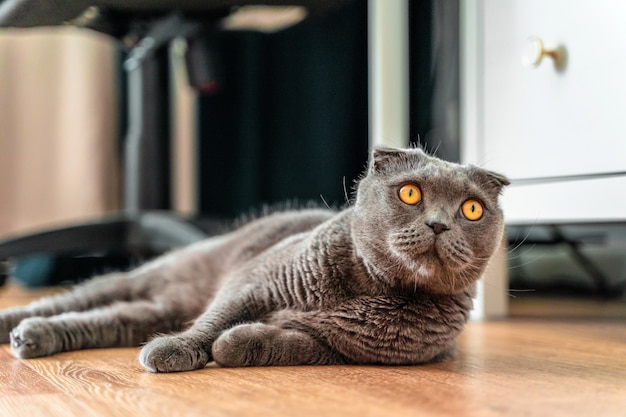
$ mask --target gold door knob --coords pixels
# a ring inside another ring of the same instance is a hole
[[[541,63],[544,57],[550,57],[553,61],[555,67],[559,70],[563,70],[566,62],[566,49],[562,46],[552,49],[545,48],[542,40],[537,37],[530,37],[525,42],[522,57],[522,61],[523,65],[530,68],[533,67],[538,67]]]

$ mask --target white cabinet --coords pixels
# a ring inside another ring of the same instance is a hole
[[[461,0],[462,160],[506,174],[513,182],[504,192],[502,201],[506,224],[551,224],[626,221],[626,0]],[[487,317],[498,317],[507,314],[506,250],[502,248],[492,265],[498,267],[484,276],[482,314]],[[566,55],[565,65],[557,69],[548,55],[537,67],[524,67],[522,60],[530,37],[540,38],[547,49],[564,48]]]
[[[582,222],[616,220],[626,220],[626,24],[626,0],[464,0],[462,20],[464,40],[464,160],[504,173],[514,181],[505,192],[503,202],[507,223]],[[561,48],[567,56],[561,68],[557,68],[550,57],[545,57],[537,67],[525,67],[521,60],[530,37],[540,38],[547,49]]]

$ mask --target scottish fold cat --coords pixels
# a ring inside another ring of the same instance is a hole
[[[256,219],[228,233],[166,254],[128,273],[114,273],[87,281],[71,291],[0,312],[0,342],[9,343],[17,358],[31,358],[78,349],[143,345],[138,360],[150,372],[186,371],[202,368],[211,361],[230,367],[276,365],[353,364],[417,364],[446,360],[455,353],[455,340],[469,317],[476,283],[503,237],[503,216],[498,204],[499,193],[508,182],[504,176],[479,168],[445,162],[416,149],[375,149],[368,169],[358,183],[353,204],[343,210],[307,209],[276,212]]]

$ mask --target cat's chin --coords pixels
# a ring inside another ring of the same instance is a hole
[[[430,260],[426,261],[408,260],[404,260],[405,265],[407,270],[411,271],[417,281],[422,281],[427,280],[435,276],[437,271],[440,267],[440,265],[436,265]]]
[[[421,245],[414,245],[410,247],[392,245],[391,249],[395,256],[410,270],[421,276],[428,277],[433,276],[437,270],[442,273],[449,272],[460,272],[467,268],[471,260],[473,254],[471,250],[463,239],[458,239],[454,241],[450,239],[439,238],[439,239],[432,238],[431,240],[423,240]]]
[[[433,246],[421,251],[421,253],[407,253],[403,251],[393,250],[392,251],[396,258],[408,274],[404,273],[419,283],[422,283],[436,276],[442,270],[443,265],[436,252]]]
[[[446,250],[440,250],[434,243],[432,246],[418,253],[414,252],[409,254],[405,252],[394,250],[393,252],[397,259],[408,273],[404,275],[410,281],[405,284],[409,286],[418,285],[426,288],[437,287],[437,292],[448,292],[447,288],[445,289],[438,287],[446,286],[446,282],[460,274],[464,276],[464,271],[468,268],[468,264],[459,262],[456,257],[448,258]]]

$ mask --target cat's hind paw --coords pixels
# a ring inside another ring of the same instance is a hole
[[[22,320],[19,325],[10,332],[10,345],[15,356],[22,359],[32,358],[50,355],[59,351],[56,347],[57,341],[57,337],[51,325],[45,318],[39,317],[34,317]]]
[[[152,340],[143,347],[139,356],[139,360],[145,369],[151,372],[174,372],[187,371],[204,368],[210,359],[209,354],[194,342],[181,336],[163,336]]]
[[[296,330],[283,329],[277,326],[260,323],[239,324],[221,334],[212,347],[213,358],[218,365],[226,367],[273,366],[289,366],[342,363],[340,358],[326,345],[307,334]]]
[[[224,332],[216,341],[212,347],[212,354],[217,364],[223,367],[230,367],[263,366],[271,365],[272,356],[272,342],[276,339],[283,330],[276,327],[258,323],[242,324],[234,327]],[[281,346],[276,346],[278,350]]]

